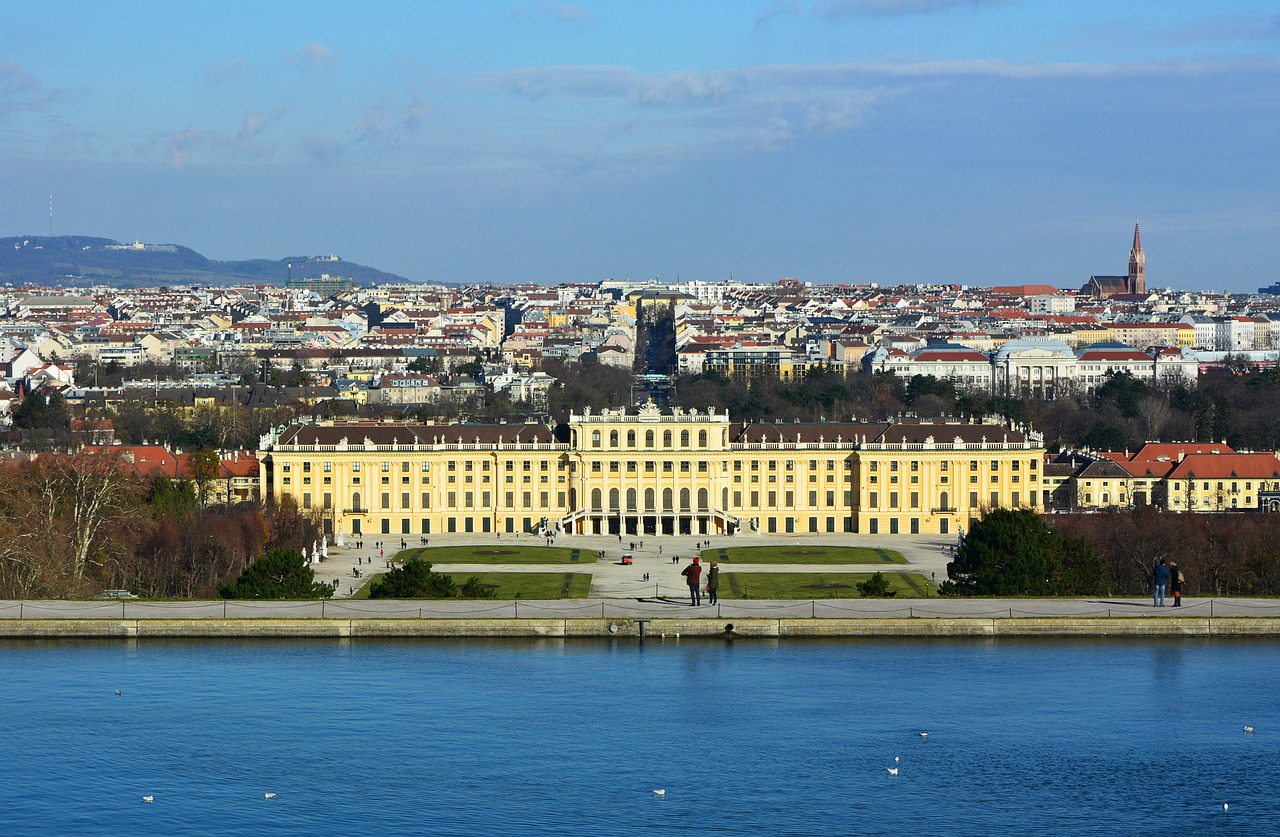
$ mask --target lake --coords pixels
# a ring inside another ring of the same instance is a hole
[[[1205,639],[984,640],[627,640],[611,641],[10,641],[0,644],[0,695],[6,708],[0,777],[8,795],[2,834],[450,834],[547,835],[620,834],[1247,834],[1280,833],[1280,641]]]

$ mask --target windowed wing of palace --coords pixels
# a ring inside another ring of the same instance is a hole
[[[929,421],[866,423],[735,423],[726,413],[647,407],[574,413],[566,424],[441,425],[335,422],[294,424],[263,438],[261,450],[263,490],[267,497],[291,497],[302,508],[320,516],[329,534],[498,534],[543,530],[602,535],[718,535],[744,531],[775,534],[857,532],[954,533],[989,506],[1035,506],[1041,494],[1037,467],[1044,453],[1041,437],[1023,429],[988,423]],[[318,472],[332,477],[321,496],[293,476]]]

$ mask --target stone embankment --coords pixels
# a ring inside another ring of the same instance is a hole
[[[683,638],[992,637],[1247,637],[1280,637],[1280,617],[1190,617],[1176,618],[1140,617],[1118,618],[1057,616],[1000,618],[743,618],[739,619],[683,618],[621,619],[602,618],[391,618],[141,619],[58,619],[0,620],[0,639],[151,638],[418,638],[482,637],[577,638],[647,638],[653,640]]]

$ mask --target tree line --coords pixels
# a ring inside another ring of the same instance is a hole
[[[948,580],[942,586],[943,594],[965,596],[1147,596],[1152,592],[1154,566],[1161,560],[1176,564],[1185,576],[1184,593],[1189,596],[1280,596],[1280,556],[1274,547],[1280,540],[1280,516],[1257,513],[1173,514],[1148,505],[1129,511],[1113,511],[1099,514],[1041,516],[1028,509],[994,509],[970,527],[948,568]]]
[[[104,589],[128,589],[140,595],[158,598],[211,598],[222,585],[230,584],[269,547],[303,550],[320,538],[317,523],[291,503],[249,503],[204,507],[195,486],[187,480],[139,476],[110,450],[61,456],[45,455],[30,463],[9,465],[0,487],[0,598],[55,598],[91,596]]]

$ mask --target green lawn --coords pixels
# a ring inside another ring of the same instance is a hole
[[[446,564],[543,564],[566,563],[592,563],[597,560],[595,551],[560,547],[503,545],[487,544],[472,546],[454,546],[411,548],[395,553],[395,561],[404,561],[416,558],[430,562],[435,566]]]
[[[722,571],[719,592],[722,599],[794,599],[861,598],[855,584],[871,579],[872,573],[731,573]],[[935,597],[937,590],[924,575],[916,573],[895,573],[883,573],[891,591],[896,591],[895,599]]]
[[[494,591],[494,600],[543,600],[588,598],[592,577],[590,573],[491,573],[451,574],[460,589],[473,575],[484,586]]]
[[[762,546],[717,548],[702,550],[701,555],[704,562],[783,564],[900,564],[908,562],[899,551],[878,548],[805,545],[788,546]]]
[[[473,575],[483,585],[494,590],[494,600],[543,600],[588,598],[592,578],[590,573],[518,573],[483,572],[479,573],[448,573],[460,589]],[[350,598],[357,599],[369,599],[369,578]]]

